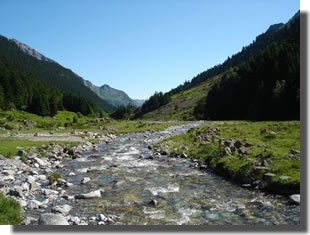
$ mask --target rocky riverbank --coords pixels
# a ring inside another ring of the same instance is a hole
[[[26,225],[31,224],[67,225],[96,224],[108,224],[113,223],[114,217],[110,217],[102,214],[94,214],[92,218],[83,218],[73,217],[69,215],[72,205],[64,204],[65,200],[72,200],[76,199],[85,200],[102,196],[100,190],[78,195],[66,195],[66,188],[71,187],[71,183],[60,176],[56,183],[51,181],[53,174],[64,167],[62,161],[66,159],[76,159],[82,157],[81,153],[87,151],[93,151],[97,149],[98,145],[90,142],[84,142],[76,147],[69,147],[62,144],[51,144],[45,145],[40,148],[40,152],[33,150],[29,152],[22,150],[18,150],[18,155],[9,159],[2,157],[0,159],[0,192],[9,198],[18,201],[24,213],[28,210],[36,210],[40,215],[38,218],[26,217],[22,223]],[[47,138],[49,140],[54,139],[69,140],[76,139],[75,136],[64,134],[55,137],[52,133],[48,134],[35,134],[27,135],[41,140]],[[115,137],[114,135],[101,135],[94,133],[90,133],[90,139],[95,138],[100,142],[104,142],[108,143],[112,142]],[[50,207],[49,211],[45,210]],[[22,138],[26,136],[18,136]]]
[[[32,150],[28,152],[20,150],[19,155],[11,159],[0,158],[1,193],[19,202],[25,214],[23,224],[28,225],[87,225],[130,224],[134,225],[151,224],[171,225],[186,224],[298,224],[300,208],[298,194],[289,199],[239,187],[224,180],[211,172],[196,159],[189,159],[190,155],[185,153],[179,157],[171,157],[171,153],[153,149],[154,143],[160,140],[186,132],[193,127],[200,125],[194,123],[183,126],[171,128],[161,132],[149,131],[142,133],[134,133],[115,138],[113,135],[101,135],[98,140],[102,144],[96,144],[86,141],[76,147],[72,147],[60,144],[48,144],[41,147],[38,151]],[[201,137],[197,136],[196,141],[202,141]]]
[[[193,167],[201,169],[210,169],[229,180],[237,182],[243,187],[247,188],[262,189],[276,194],[289,195],[299,194],[300,190],[299,173],[300,153],[297,140],[287,134],[293,131],[292,124],[280,123],[237,124],[229,123],[193,129],[179,137],[173,137],[158,144],[155,150],[159,153],[172,157],[189,158],[194,162]],[[272,130],[276,128],[277,132]]]

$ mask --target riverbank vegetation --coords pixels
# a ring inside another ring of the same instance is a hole
[[[22,222],[22,218],[21,211],[19,203],[11,199],[6,198],[3,194],[0,193],[0,225],[16,225],[21,223]]]
[[[208,126],[204,126],[192,129],[186,134],[175,136],[157,143],[154,147],[170,153],[170,156],[177,157],[189,157],[198,160],[200,167],[212,169],[216,173],[241,184],[245,187],[250,187],[262,189],[281,194],[288,194],[299,193],[300,189],[300,123],[297,121],[275,122],[258,122],[236,121],[230,121],[220,122],[210,122]]]
[[[97,143],[99,140],[95,138],[89,138],[90,133],[95,133],[105,135],[111,134],[119,136],[128,133],[150,131],[158,131],[163,130],[169,127],[183,124],[185,122],[173,121],[164,122],[137,120],[139,121],[121,120],[117,121],[109,118],[95,118],[76,113],[65,111],[58,112],[54,117],[44,117],[20,111],[0,111],[0,138],[1,142],[0,149],[0,154],[6,157],[16,156],[19,149],[38,148],[43,145],[50,144],[57,144],[76,145],[79,143],[88,139],[93,143]]]

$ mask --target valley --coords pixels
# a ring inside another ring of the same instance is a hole
[[[306,156],[301,152],[300,79],[300,13],[298,12],[286,23],[272,25],[239,52],[230,56],[222,63],[199,73],[194,77],[167,92],[156,92],[146,100],[134,100],[123,91],[113,88],[106,84],[99,87],[19,41],[0,36],[0,224],[47,225],[267,225],[301,225],[300,191],[302,191],[301,164]]]
[[[198,224],[202,225],[247,224],[263,224],[267,225],[284,224],[300,224],[299,212],[300,208],[296,193],[283,196],[267,193],[260,190],[230,182],[215,174],[213,170],[194,158],[192,153],[193,149],[187,144],[181,134],[199,132],[207,128],[216,129],[217,125],[224,126],[228,123],[211,123],[205,122],[169,123],[170,127],[160,122],[140,122],[140,126],[148,126],[147,131],[127,133],[126,129],[120,130],[116,136],[110,126],[108,132],[102,131],[72,132],[62,128],[61,133],[49,134],[39,131],[34,138],[29,139],[35,143],[39,140],[37,148],[17,147],[14,155],[8,158],[2,157],[0,163],[2,186],[1,192],[20,204],[23,212],[23,219],[17,222],[28,225],[34,224],[66,225],[103,225],[107,224],[122,225],[157,225],[182,225]],[[163,150],[163,143],[171,144],[171,138],[177,140],[170,150],[167,145]],[[24,133],[17,137],[19,141],[32,134]],[[173,153],[174,148],[182,149],[180,155]],[[84,140],[80,143],[75,137],[80,136]],[[126,127],[135,124],[127,122]],[[95,124],[99,127],[104,127],[104,124]],[[68,143],[71,139],[75,142]],[[127,134],[118,135],[122,132]],[[64,139],[60,141],[61,135]]]

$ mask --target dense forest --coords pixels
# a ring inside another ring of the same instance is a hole
[[[199,74],[190,81],[188,81],[167,93],[161,95],[167,101],[162,103],[153,101],[153,95],[142,107],[142,114],[153,111],[170,102],[172,96],[195,87],[216,76],[221,78],[211,88],[207,93],[201,95],[201,100],[197,103],[193,114],[196,119],[238,119],[261,120],[274,120],[299,119],[299,115],[300,63],[300,14],[299,12],[285,24],[277,24],[270,26],[266,32],[258,36],[254,42],[244,48],[238,53],[228,58],[225,62]]]
[[[101,99],[83,84],[83,80],[77,75],[70,70],[65,68],[54,62],[39,60],[24,52],[17,46],[15,42],[4,37],[0,36],[0,91],[0,109],[8,109],[15,108],[45,116],[46,115],[53,116],[59,110],[65,109],[71,111],[77,111],[87,115],[102,115],[107,112],[112,112],[114,108]]]
[[[140,117],[144,114],[152,111],[170,102],[171,98],[170,94],[161,92],[155,92],[150,98],[146,100],[138,111],[135,116],[136,118]]]
[[[211,89],[208,94],[197,106],[194,114],[198,118],[218,120],[223,119],[273,120],[288,120],[300,118],[300,36],[299,15],[297,15],[284,27],[277,30],[275,35],[282,35],[281,39],[273,43],[257,53],[250,56],[242,63],[237,66],[231,67],[222,75],[220,80]]]
[[[197,118],[210,119],[217,120],[226,119],[271,120],[282,120],[299,119],[299,106],[300,100],[299,79],[300,75],[299,64],[299,44],[275,43],[254,57],[238,66],[232,68],[224,73],[218,83],[212,87],[204,101],[199,104],[194,111]]]

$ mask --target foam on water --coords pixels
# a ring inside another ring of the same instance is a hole
[[[157,193],[164,193],[179,192],[180,188],[179,185],[169,185],[166,187],[149,187],[145,189],[149,190],[154,196],[157,195],[159,194]]]

